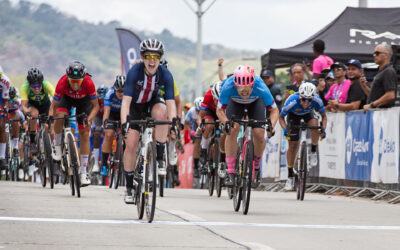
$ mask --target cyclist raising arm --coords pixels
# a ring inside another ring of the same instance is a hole
[[[319,138],[320,138],[319,132],[320,132],[322,140],[325,137],[325,130],[327,122],[327,118],[324,106],[322,101],[316,93],[316,88],[314,84],[310,82],[303,82],[300,86],[298,92],[292,95],[286,100],[279,117],[280,124],[284,131],[284,135],[289,139],[289,147],[287,152],[288,174],[288,179],[284,189],[290,191],[294,189],[294,174],[293,167],[299,144],[299,137],[300,129],[298,128],[292,129],[288,132],[287,124],[296,126],[300,125],[302,119],[310,126],[318,126],[318,121],[314,116],[314,111],[319,112],[322,116],[322,125],[323,129],[318,132],[315,128],[311,130],[311,138],[312,142],[310,158],[310,165],[315,167],[318,163],[318,157],[316,153]],[[288,121],[286,124],[285,117],[288,116]]]
[[[150,116],[156,120],[172,120],[176,115],[176,108],[174,98],[173,79],[172,75],[167,68],[160,66],[160,60],[164,52],[164,47],[162,43],[155,39],[146,39],[140,43],[140,51],[143,62],[136,64],[129,70],[124,88],[124,95],[121,108],[121,120],[124,130],[127,126],[127,118],[129,114],[130,119],[139,120]],[[139,140],[139,126],[131,124],[127,132],[126,142],[126,146],[124,154],[124,165],[126,181],[126,192],[125,201],[128,205],[134,202],[132,194],[134,171],[136,167],[136,152]],[[163,160],[164,149],[168,134],[168,125],[160,125],[155,127],[155,135],[157,156],[156,156],[160,171],[166,172]],[[163,99],[159,94],[159,88],[164,85],[165,92]]]
[[[270,108],[270,117],[273,129],[278,119],[279,111],[269,90],[260,77],[254,75],[254,68],[246,65],[244,66],[240,65],[236,69],[233,76],[229,77],[224,81],[220,96],[217,110],[217,114],[221,122],[224,123],[226,128],[230,126],[228,120],[234,118],[238,119],[243,118],[245,109],[248,109],[248,118],[264,122],[267,118],[265,109]],[[228,169],[228,175],[225,184],[232,187],[235,174],[235,169],[237,145],[237,136],[240,128],[239,124],[234,124],[234,126],[228,134],[225,143],[226,162]],[[265,129],[260,125],[253,126],[254,153],[253,168],[256,172],[257,184],[261,175],[259,170],[261,157],[265,147]]]
[[[78,61],[74,61],[66,68],[66,74],[61,77],[57,84],[53,101],[56,118],[62,118],[69,114],[69,110],[73,107],[76,107],[76,114],[78,115],[83,113],[87,115],[87,125],[82,117],[77,118],[80,140],[80,162],[81,186],[85,186],[90,185],[90,179],[87,170],[89,151],[89,142],[90,126],[99,109],[99,106],[96,94],[96,90],[90,74],[86,73],[86,69],[84,65]],[[62,134],[64,123],[64,119],[57,119],[54,126],[55,136],[53,157],[55,161],[60,161],[62,156],[61,148],[62,138]]]

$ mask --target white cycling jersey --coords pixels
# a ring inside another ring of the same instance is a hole
[[[9,99],[9,90],[11,85],[10,83],[10,79],[3,73],[2,75],[1,73],[0,84],[0,91],[2,95],[1,94],[1,99]]]

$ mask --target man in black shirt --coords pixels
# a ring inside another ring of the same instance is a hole
[[[260,74],[260,76],[266,84],[270,91],[273,97],[275,102],[280,110],[282,103],[282,99],[283,99],[281,91],[281,87],[280,84],[275,83],[273,73],[271,70],[263,69]]]
[[[345,111],[356,110],[360,109],[365,105],[367,97],[363,91],[360,85],[360,79],[362,75],[362,66],[359,60],[351,59],[346,65],[348,66],[347,71],[347,76],[351,81],[351,85],[348,94],[346,103],[338,103],[336,100],[332,101],[336,109],[340,111]]]
[[[389,108],[394,106],[396,94],[397,82],[397,78],[396,73],[393,67],[390,63],[391,58],[393,53],[390,45],[384,44],[380,44],[375,47],[374,54],[374,59],[375,63],[379,65],[379,72],[374,78],[369,94],[367,103],[369,104],[364,105],[364,110],[368,110],[371,108]]]

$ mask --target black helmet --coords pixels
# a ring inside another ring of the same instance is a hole
[[[11,86],[9,90],[9,97],[10,99],[14,99],[17,95],[17,91],[15,87],[13,86]]]
[[[27,75],[27,79],[30,85],[37,83],[42,84],[43,82],[43,75],[41,71],[39,69],[35,68],[30,68]]]
[[[108,90],[108,88],[103,85],[101,85],[97,90],[98,97],[101,99],[104,99],[106,94]]]
[[[146,52],[153,52],[158,53],[162,56],[164,53],[164,47],[162,43],[162,42],[156,39],[147,39],[143,41],[142,41],[140,45],[140,53],[142,54]]]
[[[125,82],[126,78],[125,80],[125,76],[119,75],[117,75],[116,78],[114,85],[114,87],[116,90],[120,90],[123,89]]]
[[[73,61],[75,62],[70,63],[66,70],[66,73],[69,78],[75,79],[79,79],[84,78],[84,77],[86,73],[86,69],[84,65],[78,61]]]

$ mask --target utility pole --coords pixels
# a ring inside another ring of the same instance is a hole
[[[358,7],[361,8],[367,8],[368,6],[368,0],[359,0],[358,3],[359,1]]]
[[[207,0],[194,0],[197,6],[197,10],[192,7],[187,1],[188,0],[184,0],[184,1],[192,11],[196,14],[197,18],[197,33],[196,54],[196,80],[195,84],[196,88],[195,89],[196,97],[202,95],[203,88],[202,77],[202,57],[203,59],[202,52],[202,17],[210,8],[216,1],[217,0],[214,0],[208,7],[207,6],[203,12],[202,7],[203,3]]]

